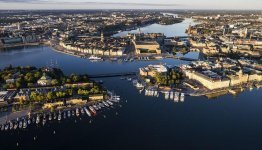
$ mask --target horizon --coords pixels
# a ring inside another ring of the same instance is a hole
[[[101,0],[78,0],[73,2],[68,0],[53,0],[55,1],[47,0],[0,0],[0,10],[98,10],[96,9],[105,10],[109,9],[116,10],[123,10],[127,9],[134,10],[182,10],[186,9],[189,10],[246,10],[262,10],[262,1],[256,0],[251,0],[247,3],[246,1],[242,0],[229,0],[231,1],[222,0],[218,1],[218,0],[213,1],[205,0],[200,0],[196,2],[191,0],[178,0],[174,1],[170,0],[165,0],[161,1],[161,3],[157,0],[153,0],[149,3],[148,0],[132,0],[134,1],[126,0],[125,2],[118,0],[111,0],[106,2]]]

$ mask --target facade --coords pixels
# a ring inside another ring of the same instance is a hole
[[[196,71],[187,70],[186,69],[185,74],[189,79],[191,79],[195,80],[201,83],[202,85],[211,90],[217,89],[226,88],[230,86],[230,80],[228,79],[221,79],[208,77],[208,76]]]
[[[159,43],[158,43],[155,41],[133,41],[134,47],[135,45],[135,50],[136,54],[161,54],[161,51]]]
[[[146,76],[155,77],[157,73],[165,73],[169,70],[168,69],[166,66],[162,65],[150,65],[148,66],[143,68],[139,68],[139,74],[142,76]]]
[[[38,85],[45,86],[51,85],[51,81],[53,79],[45,74],[37,81]]]

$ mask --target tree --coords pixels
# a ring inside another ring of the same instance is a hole
[[[59,83],[57,79],[53,79],[51,82],[52,85],[55,86],[53,85],[58,85]]]
[[[17,80],[15,84],[16,84],[16,88],[21,88],[21,81]]]
[[[47,95],[47,99],[50,100],[54,99],[55,96],[53,92],[48,92]]]

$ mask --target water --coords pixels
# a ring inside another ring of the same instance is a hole
[[[164,33],[167,37],[182,36],[187,36],[187,34],[185,32],[187,28],[188,28],[190,24],[193,25],[197,24],[191,19],[186,19],[181,23],[170,25],[166,25],[154,24],[140,28],[140,31],[143,33]],[[125,31],[121,32],[113,35],[113,38],[114,37],[121,36],[119,37],[125,36],[129,33],[139,33],[139,29],[135,29],[137,30]]]
[[[116,78],[104,78],[104,86],[110,90],[114,91],[122,97],[121,108],[118,104],[115,108],[101,112],[89,123],[90,119],[86,116],[80,120],[79,118],[63,120],[60,124],[57,121],[49,123],[44,127],[40,127],[32,126],[25,130],[12,131],[8,132],[0,132],[0,148],[4,150],[11,149],[38,149],[42,150],[51,149],[110,149],[118,150],[149,149],[154,150],[164,149],[168,150],[179,149],[262,149],[262,117],[261,100],[262,94],[261,90],[246,91],[235,97],[231,95],[225,95],[212,100],[205,97],[185,97],[185,103],[174,103],[173,101],[165,100],[163,95],[158,98],[152,97],[146,97],[135,89],[130,82]],[[135,71],[140,67],[150,64],[158,64],[161,62],[176,65],[187,63],[179,60],[167,59],[159,61],[123,63],[111,62],[104,62],[92,63],[87,60],[56,52],[47,47],[29,47],[22,49],[16,49],[8,51],[0,52],[0,69],[10,64],[14,66],[23,65],[33,65],[38,67],[42,67],[49,63],[51,59],[58,62],[59,67],[63,69],[66,74],[77,73],[86,73],[90,74]],[[102,117],[106,114],[106,118]]]
[[[86,73],[93,74],[110,73],[129,72],[138,71],[138,68],[146,66],[150,64],[155,64],[164,63],[176,65],[187,63],[188,62],[178,60],[170,59],[166,59],[159,61],[153,61],[121,62],[123,63],[105,61],[103,62],[91,62],[86,59],[80,58],[73,56],[68,55],[54,51],[50,48],[45,46],[39,46],[35,47],[28,47],[23,49],[19,49],[8,51],[0,51],[0,69],[10,65],[17,66],[22,66],[33,65],[37,67],[43,67],[50,64],[52,60],[54,65],[57,61],[58,66],[63,69],[66,74],[76,73],[80,73],[82,74]]]

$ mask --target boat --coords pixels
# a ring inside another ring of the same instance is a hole
[[[29,117],[27,122],[29,126],[31,123],[31,118],[30,119]]]
[[[58,121],[60,121],[62,117],[61,116],[61,112],[59,111],[58,117]]]
[[[99,105],[101,104],[96,104],[96,105],[99,111],[100,110],[103,108]]]
[[[75,113],[73,109],[72,112],[72,116],[75,116]]]
[[[99,110],[97,106],[95,105],[93,105],[93,107],[95,110]]]
[[[25,118],[23,122],[23,127],[24,129],[27,128],[27,120]]]
[[[105,106],[110,107],[110,105],[104,101],[102,102]]]
[[[181,102],[185,102],[184,101],[185,94],[183,93],[181,93],[180,100]]]
[[[69,109],[68,112],[68,119],[71,115],[71,113]]]
[[[173,100],[174,98],[174,92],[171,91],[170,94],[170,99]]]
[[[169,92],[165,92],[165,98],[166,100],[169,99]]]
[[[96,115],[96,110],[91,106],[89,106],[90,111],[94,114],[92,115]]]
[[[109,59],[112,61],[117,61],[119,59],[115,57],[114,57]]]
[[[111,101],[107,100],[106,102],[110,105],[112,106],[113,104]]]
[[[21,129],[23,127],[23,123],[21,119],[19,122],[19,128]]]
[[[35,123],[36,121],[34,117],[32,117],[32,123]]]
[[[37,115],[36,122],[36,124],[39,124],[40,122],[40,115]]]
[[[102,103],[100,103],[101,108],[102,107],[104,107],[106,106]]]
[[[57,117],[57,114],[54,112],[53,117],[55,121]]]
[[[42,125],[44,126],[46,123],[46,115],[44,113],[43,118]]]
[[[91,113],[89,111],[85,106],[84,109],[86,113],[89,117],[91,117]]]
[[[154,97],[157,97],[158,93],[159,92],[155,90],[154,93]]]
[[[99,61],[104,60],[100,57],[98,57],[93,55],[91,56],[87,59],[94,61]]]
[[[144,84],[142,84],[138,82],[136,84],[136,88],[140,89],[145,87],[142,85]]]
[[[80,109],[76,108],[76,115],[77,117],[81,114],[79,114],[79,110]]]
[[[84,110],[85,109],[81,108],[81,114],[84,114]]]
[[[9,126],[8,122],[5,126],[5,127],[6,132],[9,128]]]
[[[132,81],[132,78],[127,78],[127,81]]]
[[[3,131],[5,127],[3,124],[1,127],[1,131]]]
[[[53,114],[49,113],[49,121],[53,120],[52,119],[52,115]]]
[[[63,113],[63,118],[66,119],[66,112]]]
[[[179,100],[179,92],[175,92],[174,99],[175,102],[178,102]]]
[[[16,130],[18,126],[18,123],[16,121],[14,124],[14,130]]]
[[[11,120],[9,123],[9,127],[11,131],[12,130],[14,125],[13,124]]]

